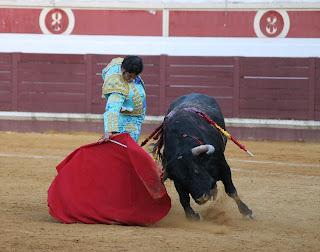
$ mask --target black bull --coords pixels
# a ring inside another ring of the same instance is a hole
[[[253,213],[239,197],[236,189],[232,181],[231,171],[224,154],[227,139],[214,127],[201,117],[194,111],[200,111],[208,116],[225,130],[225,125],[224,118],[218,104],[215,99],[206,95],[198,94],[190,94],[179,98],[171,104],[164,121],[162,135],[158,143],[158,154],[163,144],[162,163],[166,176],[174,181],[175,187],[179,195],[181,204],[187,217],[194,220],[200,220],[200,215],[194,211],[190,205],[190,195],[199,204],[203,204],[211,198],[215,198],[217,194],[217,187],[216,182],[221,180],[224,185],[225,191],[236,203],[241,214],[246,217],[253,218]]]

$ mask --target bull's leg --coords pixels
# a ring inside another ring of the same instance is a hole
[[[254,218],[254,215],[251,209],[249,209],[247,205],[241,200],[237,193],[237,191],[233,183],[231,175],[231,171],[229,166],[225,159],[224,158],[223,166],[224,166],[222,170],[223,171],[221,175],[222,175],[221,179],[223,183],[225,188],[225,192],[233,199],[234,199],[236,203],[241,214],[246,217],[252,219]]]
[[[174,184],[177,191],[179,195],[180,202],[182,206],[184,209],[185,214],[188,219],[195,220],[197,221],[200,220],[200,215],[194,211],[190,205],[190,198],[189,193],[185,191],[183,187],[177,182],[174,181]]]

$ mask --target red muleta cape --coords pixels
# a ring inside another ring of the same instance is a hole
[[[171,207],[171,201],[160,178],[160,171],[151,157],[131,138],[129,134],[125,133],[111,138],[127,146],[127,148],[111,142],[108,142],[100,144],[96,143],[85,145],[77,149],[67,156],[56,168],[58,173],[49,188],[48,193],[48,203],[50,215],[56,219],[64,223],[74,223],[79,222],[92,224],[95,223],[116,224],[133,225],[146,225],[154,223],[166,216]]]

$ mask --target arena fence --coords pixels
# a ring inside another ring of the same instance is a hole
[[[216,97],[228,122],[239,119],[235,124],[240,123],[244,125],[253,120],[275,120],[289,121],[288,127],[280,126],[276,128],[297,130],[294,124],[304,125],[308,136],[298,133],[297,139],[314,139],[314,135],[319,135],[318,121],[320,120],[320,58],[229,57],[172,56],[164,55],[158,56],[142,56],[145,64],[145,69],[142,75],[146,86],[149,119],[162,117],[171,102],[179,96],[193,92],[203,93]],[[99,55],[91,54],[81,55],[59,54],[5,53],[0,53],[0,111],[5,112],[7,116],[16,113],[27,112],[31,113],[80,114],[101,116],[104,110],[104,101],[101,97],[101,88],[102,84],[101,71],[112,58],[122,55]],[[0,123],[0,129],[7,129],[9,121],[15,120],[3,117]],[[271,128],[267,125],[262,123],[260,128]],[[311,129],[308,124],[313,123]],[[91,120],[88,116],[86,122]]]

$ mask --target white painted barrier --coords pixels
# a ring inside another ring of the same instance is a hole
[[[0,120],[17,120],[21,121],[25,120],[46,121],[55,121],[78,122],[95,122],[99,121],[102,122],[103,118],[103,114],[93,114],[71,113],[54,113],[32,112],[20,112],[4,111],[0,111]],[[305,129],[320,130],[320,121],[291,120],[262,119],[231,118],[226,118],[225,120],[227,127],[231,127],[262,128],[260,127],[269,128],[275,128],[298,129]],[[162,122],[164,118],[163,116],[146,116],[145,121],[146,124],[158,124]]]

